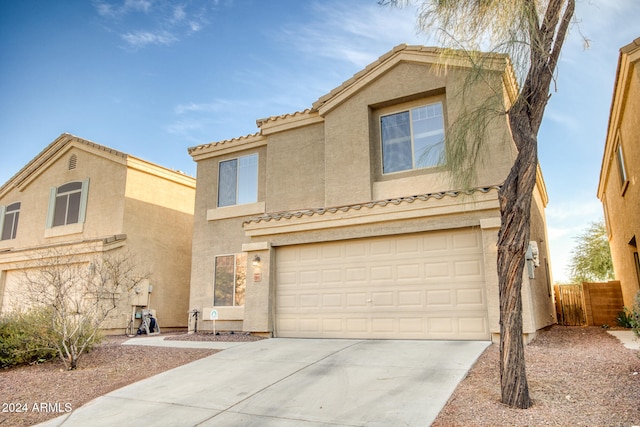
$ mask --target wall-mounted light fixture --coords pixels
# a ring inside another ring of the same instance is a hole
[[[261,261],[260,257],[256,254],[253,259],[252,264],[255,267],[259,266]]]

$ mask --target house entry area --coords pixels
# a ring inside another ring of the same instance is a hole
[[[287,246],[276,248],[276,337],[392,339],[433,339],[490,340],[484,273],[482,241],[480,229],[463,229]]]

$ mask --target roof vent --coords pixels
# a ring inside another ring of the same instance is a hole
[[[77,163],[77,157],[74,153],[69,159],[68,168],[68,170],[71,170],[76,169]]]

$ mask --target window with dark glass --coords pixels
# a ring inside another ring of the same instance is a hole
[[[383,173],[390,173],[437,166],[442,164],[444,152],[444,129],[443,106],[441,102],[435,103],[382,116],[380,117],[383,166]]]
[[[237,205],[257,202],[258,178],[258,153],[233,159],[219,162],[218,199],[218,207]]]
[[[243,306],[246,286],[246,266],[247,256],[245,252],[238,254],[216,256],[215,261],[214,296],[214,306]]]
[[[4,214],[2,219],[1,230],[1,236],[0,240],[10,240],[16,238],[21,204],[20,202],[16,202],[7,206],[4,210]]]
[[[72,182],[58,187],[56,194],[53,223],[53,226],[57,226],[78,223],[80,210],[80,204],[82,188],[82,182]]]
[[[73,224],[84,223],[85,218],[88,193],[89,180],[70,182],[51,189],[49,203],[49,209],[47,219],[47,228]]]

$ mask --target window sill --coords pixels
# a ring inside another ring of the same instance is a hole
[[[265,207],[265,202],[259,202],[247,204],[230,206],[207,210],[207,221],[213,221],[222,219],[231,218],[261,214],[265,213],[266,205]]]
[[[71,224],[62,226],[58,226],[50,228],[45,229],[45,233],[44,237],[49,238],[69,235],[74,234],[81,234],[83,231],[84,223],[77,223],[75,224]]]

